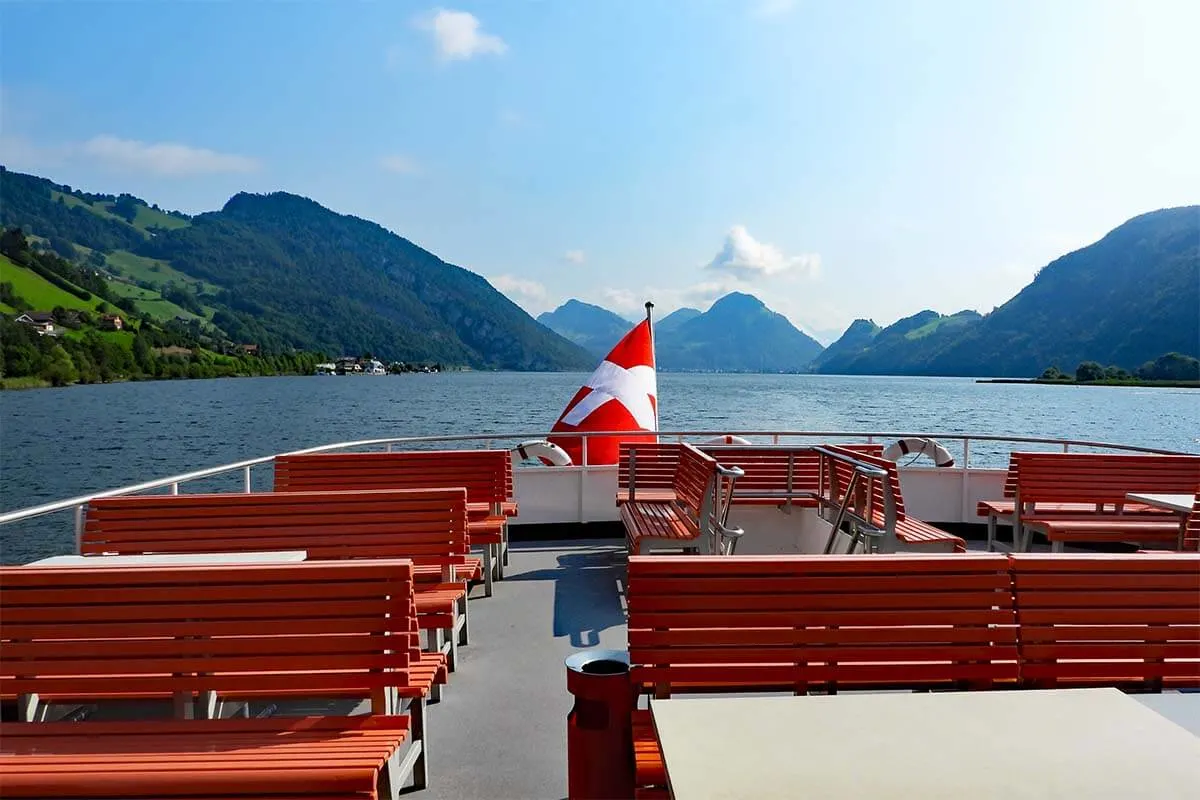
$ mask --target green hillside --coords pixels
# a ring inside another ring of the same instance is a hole
[[[111,291],[121,299],[132,298],[155,319],[203,317],[228,341],[257,344],[265,354],[282,354],[298,349],[336,354],[370,352],[385,360],[430,361],[480,368],[549,370],[589,368],[594,359],[581,348],[538,324],[480,276],[446,262],[370,221],[335,213],[310,200],[285,193],[234,196],[222,210],[190,218],[156,209],[133,195],[94,195],[36,177],[0,169],[5,201],[0,209],[0,223],[43,238],[63,255],[87,258],[87,267],[118,275]],[[161,300],[144,293],[158,291]]]
[[[14,294],[23,298],[29,303],[33,310],[48,311],[56,307],[78,310],[94,311],[103,300],[94,297],[90,300],[84,300],[55,285],[29,268],[15,264],[9,257],[0,254],[0,282],[12,283]]]

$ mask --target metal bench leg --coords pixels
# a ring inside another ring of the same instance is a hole
[[[464,646],[469,645],[469,602],[465,593],[459,601],[459,628],[457,632],[459,645]]]
[[[23,722],[33,722],[37,720],[39,707],[39,695],[35,693],[18,696],[18,719]],[[42,714],[46,713],[43,707]]]
[[[503,553],[503,543],[499,543],[493,546],[495,550],[495,560],[498,580],[503,580],[504,574],[505,559]]]
[[[493,573],[492,554],[490,546],[484,546],[483,551],[484,592],[485,597],[491,597],[493,593]]]
[[[505,568],[509,565],[509,541],[508,524],[506,522],[502,530],[502,563]]]
[[[439,630],[439,642],[446,639],[447,665],[449,671],[453,672],[457,670],[458,650],[458,635],[457,631],[458,623],[458,616],[456,612],[451,626],[444,636]]]
[[[995,516],[989,515],[987,522],[987,550],[993,553],[996,549],[997,521]]]
[[[414,743],[420,747],[420,753],[413,764],[412,773],[414,789],[423,789],[427,787],[428,781],[428,738],[426,704],[424,698],[416,698],[411,701],[408,709],[411,719],[411,731]]]

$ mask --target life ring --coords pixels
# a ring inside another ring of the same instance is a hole
[[[529,440],[518,445],[510,451],[514,466],[528,460],[536,460],[547,466],[568,466],[572,465],[571,457],[560,447],[546,440]]]
[[[734,435],[720,435],[707,440],[702,444],[713,445],[733,445],[748,446],[753,443],[742,437]]]
[[[938,468],[954,466],[955,462],[953,457],[947,449],[935,440],[928,438],[904,438],[897,441],[883,450],[882,457],[892,461],[896,461],[903,456],[912,454],[929,456]]]

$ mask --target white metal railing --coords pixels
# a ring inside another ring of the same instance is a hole
[[[385,447],[390,453],[395,445],[420,445],[450,443],[481,443],[490,448],[498,441],[511,442],[546,437],[545,431],[517,433],[496,433],[380,438],[341,442],[250,459],[11,511],[0,514],[0,526],[62,511],[74,509],[76,538],[82,532],[84,506],[91,500],[133,494],[167,488],[171,494],[179,494],[180,485],[241,470],[243,474],[242,491],[252,492],[252,468],[275,461],[278,456],[308,454],[360,448]],[[928,438],[961,442],[963,457],[961,466],[953,468],[963,470],[970,468],[971,441],[981,441],[1061,446],[1066,453],[1072,446],[1151,454],[1179,454],[1175,451],[1083,440],[981,434],[841,431],[766,431],[690,430],[686,431],[660,431],[657,436],[677,439],[734,435],[744,437],[769,437],[772,444],[779,445],[783,439],[865,439],[868,443],[878,439]],[[556,467],[557,470],[573,470],[586,474],[592,467],[586,463],[588,438],[598,436],[646,434],[644,430],[556,433],[555,437],[580,437],[584,464],[570,467]]]

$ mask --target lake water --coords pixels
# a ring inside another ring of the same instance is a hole
[[[586,374],[450,373],[377,377],[295,377],[114,384],[0,393],[0,509],[9,510],[263,455],[344,440],[480,432],[530,433],[548,430]],[[661,374],[659,380],[661,429],[879,431],[1000,434],[1104,441],[1200,453],[1200,394],[1190,390],[989,384],[953,378]],[[14,563],[71,550],[73,544],[69,513],[0,528],[0,563]],[[973,443],[971,465],[1004,467],[1010,446]],[[189,490],[233,488],[241,476],[198,483]],[[270,468],[256,471],[255,488],[269,489]],[[510,447],[518,439],[501,439],[496,442]],[[946,443],[956,457],[961,452],[956,444]]]

